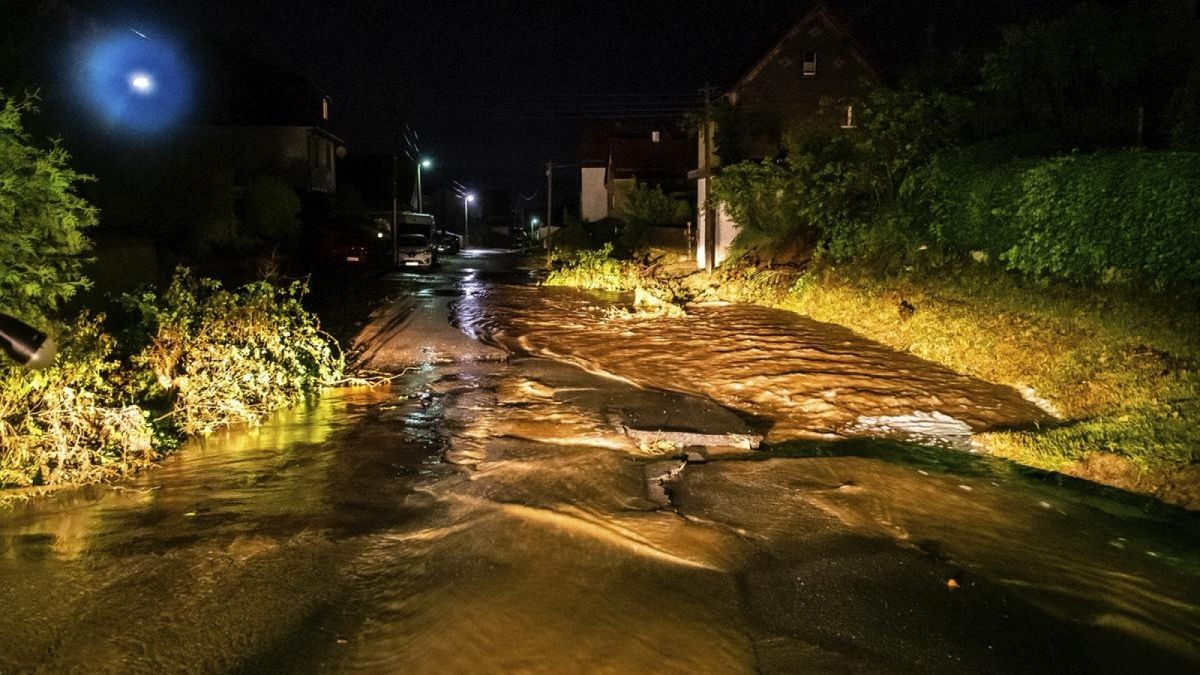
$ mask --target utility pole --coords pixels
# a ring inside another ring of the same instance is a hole
[[[715,268],[716,227],[717,221],[715,212],[716,204],[711,195],[713,187],[713,174],[711,165],[712,143],[711,135],[712,117],[712,108],[711,99],[712,87],[705,87],[702,91],[704,98],[704,116],[702,133],[703,145],[702,177],[705,185],[703,204],[704,222],[705,270],[711,273]]]
[[[398,160],[400,130],[399,125],[399,105],[398,92],[393,88],[392,96],[393,106],[393,118],[394,136],[392,160],[392,217],[391,228],[393,255],[393,265],[397,265],[398,255]]]
[[[552,159],[546,163],[547,190],[546,234],[543,237],[543,246],[548,252],[549,248],[549,238],[552,232],[553,216],[553,177],[554,163]]]
[[[422,171],[423,159],[422,161],[418,155],[418,160],[416,166],[417,203],[417,209],[418,213],[424,213],[423,204]]]

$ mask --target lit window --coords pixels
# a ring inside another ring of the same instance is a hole
[[[815,76],[817,72],[817,56],[816,52],[805,52],[804,57],[803,74],[806,76]]]
[[[846,111],[846,116],[845,123],[842,128],[849,129],[856,128],[854,116],[854,105],[848,105]]]
[[[657,130],[651,132],[651,138],[652,142],[657,143],[661,141],[661,132]]]
[[[323,120],[329,120],[329,116],[330,112],[329,107],[329,100],[327,97],[323,97],[321,103],[321,112]]]

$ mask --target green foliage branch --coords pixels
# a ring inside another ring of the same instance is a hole
[[[83,256],[92,247],[84,232],[97,223],[97,212],[77,194],[78,183],[89,179],[68,167],[69,155],[57,142],[46,148],[36,147],[22,127],[22,117],[36,110],[33,98],[18,100],[0,93],[0,310],[33,322],[57,309],[88,283],[82,274]]]

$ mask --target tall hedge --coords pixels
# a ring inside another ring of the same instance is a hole
[[[970,251],[983,251],[995,260],[1018,243],[1020,234],[1013,215],[1021,198],[1022,174],[1038,163],[1033,160],[1020,161],[985,157],[981,153],[956,151],[939,157],[920,173],[917,181],[924,208],[920,215],[929,229],[927,243],[937,247],[940,252],[953,256]]]
[[[1081,283],[1130,282],[1160,288],[1200,284],[1200,153],[1123,151],[1088,155],[1071,155],[1036,161],[1019,160],[997,163],[960,156],[940,159],[925,172],[923,184],[930,239],[946,251],[984,250],[996,255],[1011,269],[1037,279],[1055,279]]]
[[[1079,282],[1122,280],[1149,283],[1157,287],[1200,283],[1200,153],[1154,153],[1126,152],[1081,156],[1068,156],[1051,159],[1021,174],[1021,196],[1014,215],[1021,237],[1003,257],[1011,268],[1038,278],[1058,278]]]

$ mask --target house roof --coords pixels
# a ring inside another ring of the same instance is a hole
[[[635,175],[639,177],[663,177],[674,176],[683,177],[697,164],[696,147],[692,140],[663,137],[660,141],[654,143],[648,135],[641,138],[615,138],[610,140],[611,169],[615,177],[621,178]]]
[[[727,73],[725,91],[731,91],[778,52],[815,13],[827,17],[861,57],[883,78],[895,77],[905,68],[924,59],[974,45],[986,44],[997,36],[1001,28],[1037,16],[1053,15],[1069,9],[1077,0],[911,0],[896,1],[877,0],[812,0],[800,3],[795,20],[781,33],[776,34],[752,55],[754,59]]]
[[[825,2],[814,2],[769,49],[728,88],[729,91],[737,90],[752,80],[784,51],[790,41],[794,39],[815,16],[821,18],[834,27],[837,35],[828,35],[826,39],[838,37],[847,43],[851,53],[871,71],[878,76],[882,74],[882,69],[856,39],[854,33],[848,29],[845,21]]]
[[[647,170],[661,168],[669,172],[677,172],[681,164],[686,162],[695,163],[695,148],[693,140],[679,134],[665,124],[661,126],[616,124],[589,127],[583,131],[580,158],[584,167],[608,167],[611,159],[614,168]],[[660,139],[657,143],[651,139],[654,131],[660,132]]]
[[[259,59],[218,47],[203,50],[198,67],[205,75],[199,79],[204,83],[197,122],[211,124],[249,126],[301,126],[322,127],[327,125],[322,118],[321,100],[327,97],[325,92],[306,77]]]

